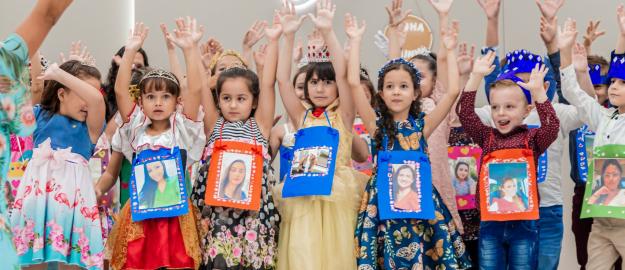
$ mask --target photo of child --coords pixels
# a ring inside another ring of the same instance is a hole
[[[488,211],[501,214],[524,212],[528,210],[528,195],[529,185],[528,187],[527,163],[522,162],[516,163],[492,163],[488,165],[489,173],[489,178],[490,194],[488,194]]]
[[[330,157],[330,149],[327,147],[314,147],[301,149],[296,150],[293,156],[293,161],[291,168],[291,177],[295,177],[310,173],[320,174],[321,176],[328,174],[328,165]]]
[[[182,200],[180,191],[180,187],[175,160],[160,160],[140,165],[135,167],[135,173],[137,184],[137,188],[139,191],[139,209],[143,210],[153,208],[160,208],[180,204]]]
[[[625,159],[595,159],[594,168],[594,174],[592,186],[592,195],[588,198],[588,203],[607,206],[625,206],[625,191],[623,188],[623,166],[625,162]]]
[[[420,187],[416,166],[409,164],[391,164],[392,172],[392,184],[391,189],[392,196],[391,200],[394,201],[394,207],[403,210],[420,211],[421,196]]]

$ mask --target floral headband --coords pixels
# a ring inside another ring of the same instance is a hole
[[[404,65],[408,67],[410,73],[416,74],[417,78],[417,83],[420,83],[421,78],[421,74],[413,63],[405,60],[406,59],[401,58],[397,58],[387,62],[379,71],[378,74],[378,80],[382,80],[384,75],[386,74],[388,68],[396,64],[400,64]]]

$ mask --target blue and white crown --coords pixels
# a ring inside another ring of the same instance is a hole
[[[599,64],[595,64],[593,65],[589,65],[589,72],[592,84],[594,85],[609,84],[609,81],[605,75],[601,75],[601,65]]]
[[[624,80],[625,80],[625,54],[617,54],[616,55],[614,51],[612,51],[611,56],[610,67],[607,75],[608,79],[609,80],[613,78],[618,78]]]
[[[531,73],[536,64],[540,64],[541,67],[544,63],[544,59],[542,56],[534,54],[528,51],[523,49],[524,50],[515,50],[506,54],[506,58],[507,62],[506,67],[503,73],[513,72],[514,74],[521,73]]]

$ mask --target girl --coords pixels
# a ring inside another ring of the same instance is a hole
[[[33,157],[27,167],[17,193],[11,216],[15,244],[22,266],[32,266],[36,268],[46,268],[49,262],[61,262],[64,269],[72,265],[92,269],[102,268],[103,248],[102,233],[95,194],[88,167],[87,160],[91,157],[94,145],[101,134],[104,121],[104,101],[98,89],[100,85],[100,73],[93,67],[84,65],[77,61],[69,61],[59,66],[53,63],[40,78],[48,81],[41,98],[41,103],[33,108],[38,126],[33,137],[36,147],[33,151]]]
[[[349,60],[349,82],[354,88],[355,103],[367,129],[375,138],[374,156],[381,149],[387,147],[393,151],[414,150],[427,152],[427,139],[446,116],[453,104],[459,92],[458,74],[454,51],[456,46],[456,31],[447,30],[443,39],[449,61],[449,89],[432,112],[426,116],[420,111],[420,75],[414,64],[401,59],[395,59],[385,65],[379,73],[377,100],[380,110],[380,118],[376,119],[376,112],[368,104],[359,84],[357,73],[359,58],[358,53],[364,27],[359,29],[351,19],[348,33],[352,50]],[[403,219],[381,220],[378,213],[378,193],[377,186],[378,176],[374,176],[367,186],[360,211],[355,235],[357,244],[358,264],[359,269],[413,269],[417,268],[430,269],[444,268],[451,269],[464,269],[470,266],[461,238],[456,230],[449,211],[434,186],[432,196],[436,218],[432,220]],[[383,146],[384,137],[389,138],[392,143]]]
[[[396,173],[393,174],[393,187],[398,187],[394,192],[393,198],[397,201],[395,205],[398,209],[412,210],[416,210],[420,209],[420,199],[418,193],[416,193],[416,174],[414,170],[411,166],[407,165],[403,165],[397,169]]]
[[[259,87],[259,80],[255,73],[243,66],[238,65],[224,69],[219,75],[216,85],[217,107],[212,95],[207,92],[203,94],[203,101],[207,114],[205,128],[210,134],[206,148],[205,163],[200,169],[194,187],[191,198],[201,213],[200,223],[202,232],[206,233],[202,240],[202,269],[275,269],[276,257],[275,247],[278,235],[278,226],[280,218],[274,204],[270,185],[271,173],[268,140],[273,122],[275,103],[274,89],[277,60],[278,42],[282,29],[278,23],[265,29],[265,34],[269,41],[262,80]],[[204,200],[208,181],[219,181],[215,179],[207,179],[215,143],[219,142],[242,142],[262,146],[262,179],[261,188],[260,210],[256,211],[206,205]]]
[[[146,177],[145,181],[139,196],[140,198],[140,208],[155,208],[168,206],[178,204],[180,196],[180,191],[177,179],[171,179],[168,175],[164,161],[158,161],[149,163],[144,166],[144,174]]]
[[[162,70],[152,70],[145,75],[138,85],[140,97],[136,105],[132,100],[129,93],[129,85],[133,59],[147,37],[147,30],[142,23],[137,23],[134,30],[125,47],[126,51],[122,59],[115,87],[117,104],[124,123],[115,134],[112,145],[114,150],[120,150],[128,160],[132,160],[133,156],[145,150],[162,148],[171,149],[175,147],[181,149],[183,165],[185,160],[190,163],[200,159],[205,137],[203,130],[202,116],[199,109],[199,100],[195,97],[199,95],[201,87],[200,63],[198,43],[203,33],[198,29],[195,19],[177,20],[178,28],[174,35],[169,37],[172,42],[182,49],[186,61],[187,79],[187,88],[182,93],[178,80],[172,73]],[[132,222],[130,212],[130,204],[126,204],[120,212],[119,219],[110,234],[108,248],[111,253],[111,267],[117,269],[198,268],[200,264],[199,243],[194,208],[190,207],[189,213],[177,217],[148,219],[138,222]],[[115,182],[102,185],[108,188]],[[180,106],[180,100],[184,98],[184,105]]]
[[[246,166],[243,160],[236,160],[231,163],[227,169],[227,173],[221,183],[223,183],[220,192],[220,197],[233,200],[246,200],[248,195],[241,189],[245,183],[246,173]]]
[[[471,178],[470,173],[470,169],[469,164],[463,161],[457,161],[454,171],[455,172],[455,176],[452,182],[457,196],[472,195],[476,194],[476,188],[477,182]]]
[[[498,198],[493,198],[493,202],[491,206],[491,210],[496,212],[503,213],[518,212],[525,211],[527,207],[523,201],[518,195],[517,181],[514,179],[509,177],[505,177],[499,189],[500,197]]]
[[[285,48],[280,58],[278,83],[283,103],[290,118],[295,120],[296,129],[317,126],[326,126],[330,121],[332,128],[338,129],[339,139],[331,196],[300,197],[285,199],[281,198],[282,184],[276,186],[279,200],[279,208],[283,218],[280,234],[278,269],[356,269],[353,257],[354,244],[351,238],[355,225],[358,204],[361,198],[364,182],[364,176],[360,176],[351,167],[352,131],[355,112],[350,90],[346,80],[346,68],[343,50],[337,39],[332,27],[335,8],[329,0],[317,2],[317,16],[310,16],[327,45],[328,54],[324,54],[324,44],[317,44],[309,55],[314,56],[309,59],[311,63],[306,74],[304,93],[310,111],[301,103],[291,89],[288,77],[290,73],[291,57],[295,33],[301,24],[301,18],[297,19],[292,3],[288,16],[284,16],[281,22],[285,30]]]

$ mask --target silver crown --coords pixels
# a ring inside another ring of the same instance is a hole
[[[139,84],[141,84],[144,80],[152,78],[160,78],[172,81],[174,83],[179,86],[179,82],[175,75],[172,73],[168,71],[161,69],[156,69],[150,71],[143,76]]]

